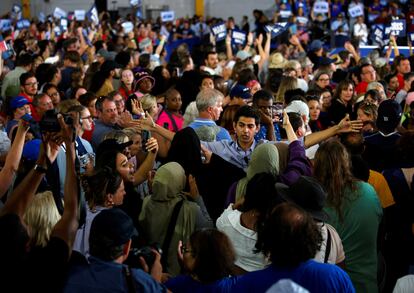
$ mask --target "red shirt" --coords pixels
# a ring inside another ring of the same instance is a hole
[[[365,94],[367,90],[368,83],[363,81],[362,81],[356,86],[355,90],[358,95],[363,94]]]
[[[398,73],[397,76],[399,84],[399,86],[397,90],[395,91],[397,92],[404,88],[404,76],[402,74]]]

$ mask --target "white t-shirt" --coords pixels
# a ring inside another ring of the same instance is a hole
[[[331,246],[327,263],[336,264],[345,261],[345,254],[343,248],[342,242],[336,230],[330,225],[326,223],[317,223],[320,228],[322,233],[323,241],[320,249],[317,253],[314,259],[316,261],[323,263],[325,258],[327,241],[327,231],[329,230],[331,237]]]
[[[236,259],[235,264],[241,268],[248,272],[264,269],[268,263],[265,257],[262,253],[254,253],[256,241],[257,241],[257,232],[249,229],[241,225],[240,218],[242,213],[237,210],[233,210],[231,203],[229,206],[217,220],[216,225],[218,230],[226,234],[233,244],[236,254]]]

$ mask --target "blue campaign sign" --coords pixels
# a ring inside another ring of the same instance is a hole
[[[22,9],[20,5],[16,4],[15,3],[12,7],[11,14],[12,18],[19,19],[23,18],[22,17]]]
[[[375,24],[377,25],[373,25],[371,29],[371,40],[379,44],[383,44],[384,40],[384,25],[380,24]]]
[[[231,35],[233,43],[239,45],[244,45],[246,41],[246,33],[243,31],[237,30],[233,30]]]
[[[89,11],[88,10],[87,16],[90,21],[96,25],[100,24],[99,23],[99,18],[97,9],[94,3]]]
[[[162,22],[167,22],[176,20],[175,19],[175,12],[173,11],[164,11],[160,14]]]
[[[211,27],[211,29],[215,37],[216,41],[221,41],[225,39],[227,35],[227,31],[225,23],[224,22],[219,24],[218,24]]]
[[[392,20],[391,23],[390,32],[395,36],[402,37],[406,36],[406,21],[403,19],[399,19],[397,20]]]
[[[316,1],[314,4],[313,9],[314,13],[319,14],[317,13],[325,14],[323,13],[328,13],[329,9],[329,3],[325,1]]]
[[[414,44],[414,32],[410,32],[412,33],[409,33],[409,39],[411,42],[412,47]]]
[[[46,21],[46,16],[44,12],[40,12],[38,16],[38,18],[41,23],[45,23]]]
[[[129,21],[130,22],[125,22],[120,25],[123,27],[124,31],[124,33],[128,34],[129,32],[133,31],[134,25],[133,23]]]
[[[53,16],[58,19],[67,17],[67,15],[66,11],[65,11],[62,9],[58,7],[56,7],[54,11]]]
[[[355,6],[351,6],[348,10],[349,15],[353,18],[360,16],[362,16],[364,15],[363,6],[359,5],[353,5]]]
[[[19,20],[16,25],[16,27],[20,30],[25,29],[30,27],[30,21],[27,19],[21,19],[23,20]]]
[[[0,30],[3,32],[5,32],[12,29],[12,27],[11,20],[9,19],[0,19]]]
[[[284,32],[288,29],[289,25],[287,22],[282,22],[284,23],[277,23],[273,25],[267,25],[266,24],[265,29],[267,32],[271,32],[271,38],[274,38],[278,36]]]

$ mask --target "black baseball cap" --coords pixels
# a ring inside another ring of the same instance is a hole
[[[284,199],[289,202],[293,202],[311,214],[314,219],[321,221],[326,221],[328,217],[326,213],[323,210],[326,200],[327,196],[326,192],[322,186],[315,178],[307,176],[301,176],[296,182],[289,187],[289,186],[280,183],[276,183],[276,189],[279,195]]]
[[[105,239],[105,244],[112,246],[117,246],[122,245],[126,243],[135,236],[138,236],[138,232],[135,228],[132,220],[125,212],[118,208],[110,208],[100,212],[94,219],[91,226],[90,235],[90,242],[95,241],[99,242],[100,240]]]

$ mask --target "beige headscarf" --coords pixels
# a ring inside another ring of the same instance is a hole
[[[177,221],[168,252],[166,271],[172,275],[176,275],[180,273],[180,269],[177,258],[177,248],[179,240],[186,242],[195,229],[196,221],[196,216],[198,208],[197,204],[184,199],[182,192],[185,186],[186,180],[184,169],[177,162],[170,162],[160,167],[155,175],[153,185],[153,195],[149,196],[144,199],[141,213],[139,217],[139,222],[149,243],[158,243],[162,246],[174,207],[180,200],[184,200],[181,210],[178,215]]]
[[[284,146],[276,146],[271,143],[263,143],[255,148],[253,152],[247,169],[247,173],[246,177],[240,180],[237,185],[236,192],[236,202],[244,197],[249,180],[259,173],[269,173],[275,176],[279,174],[286,166],[285,162],[287,162],[284,157],[285,157]],[[283,156],[281,158],[279,151],[279,147]],[[287,144],[286,147],[287,150]]]

